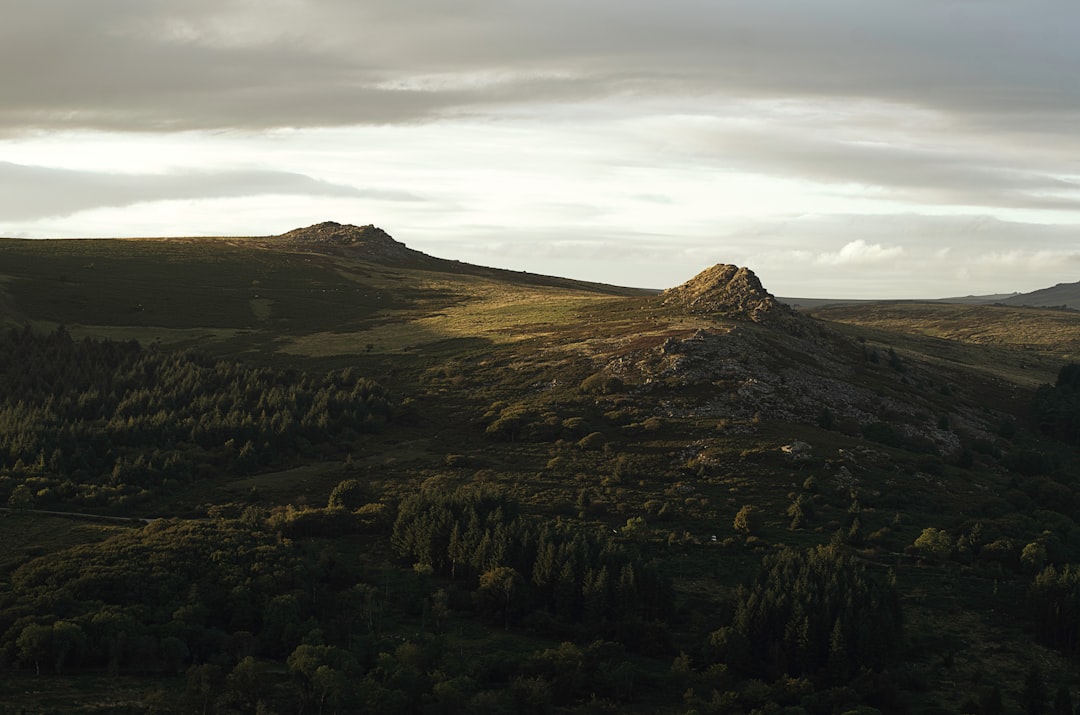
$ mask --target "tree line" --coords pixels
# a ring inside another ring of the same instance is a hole
[[[136,341],[74,340],[63,327],[44,335],[25,328],[0,333],[0,497],[7,499],[21,484],[20,502],[28,498],[41,504],[126,505],[157,490],[223,472],[242,474],[319,449],[329,449],[385,425],[394,415],[394,402],[382,386],[347,369],[316,375],[213,359],[195,352],[170,352],[140,346]]]
[[[590,530],[528,518],[517,513],[517,506],[498,491],[464,487],[447,494],[425,489],[401,501],[391,539],[395,552],[403,558],[429,567],[436,573],[478,587],[480,596],[505,624],[524,613],[539,608],[566,623],[616,623],[638,621],[661,621],[670,617],[672,610],[671,584],[637,552],[618,542],[605,530]]]
[[[873,576],[842,548],[784,549],[766,559],[760,572],[736,591],[730,615],[712,614],[728,625],[712,634],[684,635],[696,656],[678,656],[669,670],[655,661],[675,656],[667,626],[681,627],[670,588],[643,554],[587,527],[541,523],[521,513],[517,504],[500,492],[474,487],[443,494],[423,490],[402,502],[397,519],[360,538],[388,543],[411,569],[371,564],[351,558],[352,542],[284,535],[290,520],[249,507],[235,517],[200,521],[163,520],[98,543],[68,548],[21,564],[0,587],[0,669],[15,668],[44,677],[81,672],[183,676],[187,686],[175,712],[256,712],[267,707],[294,712],[549,712],[558,707],[586,708],[599,697],[609,705],[682,693],[699,712],[725,712],[723,702],[745,689],[732,674],[778,683],[763,698],[792,703],[832,692],[858,699],[846,684],[861,678],[858,692],[890,681],[878,672],[901,650],[902,620],[893,583]],[[497,639],[489,635],[479,645],[455,635],[463,618],[488,620],[495,634],[510,629],[547,636],[562,645],[521,650],[518,635],[512,653],[493,651]],[[352,509],[342,504],[354,486],[343,481],[326,511],[364,515],[371,504]]]
[[[760,677],[778,678],[782,675],[823,675],[831,682],[845,682],[860,669],[880,669],[894,659],[901,649],[903,622],[898,593],[891,580],[873,577],[852,555],[834,546],[806,550],[786,549],[765,558],[755,577],[737,590],[732,624],[713,633],[709,642],[717,659]]]
[[[1043,432],[1072,445],[1080,445],[1080,364],[1070,363],[1060,369],[1054,385],[1044,384],[1037,390],[1032,403],[1032,410],[1037,423]]]

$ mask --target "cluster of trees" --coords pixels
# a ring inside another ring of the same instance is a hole
[[[1080,568],[1067,564],[1064,568],[1047,567],[1036,576],[1029,590],[1029,599],[1035,622],[1037,638],[1047,645],[1061,649],[1069,653],[1075,653],[1080,647]]]
[[[315,613],[312,592],[325,577],[317,560],[266,532],[254,531],[240,523],[160,520],[141,529],[119,535],[102,543],[82,545],[34,559],[12,571],[8,587],[0,593],[0,661],[8,665],[33,663],[35,669],[60,671],[65,662],[84,667],[99,667],[113,672],[176,671],[192,661],[200,662],[255,648],[256,633],[260,652],[287,655],[299,642],[298,634],[315,627],[315,622],[304,624]]]
[[[539,410],[529,406],[520,404],[507,405],[498,401],[480,418],[485,425],[485,434],[489,439],[506,442],[525,441],[536,442],[553,441],[563,436],[573,436],[576,430],[568,420],[564,420],[550,410]]]
[[[286,538],[287,510],[267,515],[249,507],[236,518],[205,521],[163,520],[97,544],[75,547],[31,560],[14,570],[0,592],[0,667],[45,675],[78,672],[184,675],[188,686],[176,711],[253,712],[268,708],[296,712],[548,712],[555,708],[620,703],[693,688],[750,701],[759,696],[724,672],[793,683],[789,676],[809,675],[795,694],[770,690],[766,699],[797,703],[887,663],[900,640],[901,619],[893,586],[871,577],[860,563],[838,548],[783,551],[766,559],[760,574],[737,592],[730,625],[710,637],[699,672],[682,656],[670,670],[625,651],[671,657],[667,646],[649,648],[623,637],[650,618],[673,618],[668,585],[630,551],[602,535],[532,522],[501,494],[475,487],[441,495],[425,490],[403,502],[391,539],[396,552],[417,563],[410,571],[376,569],[338,553],[325,538]],[[502,628],[539,622],[520,618],[529,609],[539,609],[552,632],[577,641],[536,650],[490,651],[496,639],[479,644],[453,640],[446,619],[475,613]],[[364,513],[363,497],[348,479],[335,489],[328,512]],[[687,702],[705,713],[715,709],[688,690]],[[656,641],[667,632],[654,625]],[[877,688],[873,678],[859,687]]]
[[[46,336],[24,328],[0,334],[0,498],[7,498],[18,486],[37,503],[119,504],[158,488],[225,470],[240,474],[322,447],[326,449],[379,427],[392,417],[393,404],[384,387],[347,369],[313,377],[295,371],[250,367],[189,352],[171,353],[141,347],[138,343],[85,339],[76,341],[62,328]]]
[[[899,650],[902,636],[902,616],[897,591],[890,581],[872,577],[861,562],[837,547],[820,547],[810,550],[785,549],[766,558],[754,580],[737,590],[732,624],[713,633],[710,640],[717,658],[748,673],[772,679],[785,675],[825,675],[834,682],[845,682],[860,668],[879,668],[889,662]]]
[[[1033,412],[1041,430],[1045,433],[1073,445],[1080,445],[1080,364],[1070,363],[1060,369],[1054,385],[1043,385],[1037,391],[1033,401]]]
[[[670,584],[637,554],[602,531],[591,531],[525,518],[517,513],[516,505],[497,491],[463,487],[447,495],[424,490],[401,502],[391,541],[398,555],[431,568],[437,573],[475,585],[481,603],[487,605],[504,625],[531,607],[543,609],[565,623],[591,623],[666,620],[672,609]]]
[[[181,700],[159,708],[164,712],[383,712],[387,713],[542,711],[596,696],[614,701],[629,699],[640,673],[619,644],[603,641],[501,655],[460,658],[460,646],[434,632],[436,618],[445,619],[448,609],[444,590],[432,596],[421,578],[380,573],[365,581],[365,573],[328,549],[280,538],[267,521],[246,513],[237,519],[202,522],[161,521],[95,545],[79,546],[29,561],[12,572],[9,584],[0,591],[0,671],[16,668],[43,676],[89,671],[116,674],[184,675],[187,684]],[[402,624],[423,610],[432,613],[431,628],[402,639]]]

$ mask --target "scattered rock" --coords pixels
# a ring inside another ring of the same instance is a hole
[[[813,458],[812,447],[808,444],[799,440],[795,440],[791,443],[780,447],[780,450],[793,461],[798,462],[808,461]]]

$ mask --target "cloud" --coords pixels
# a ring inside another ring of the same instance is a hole
[[[0,157],[0,211],[7,231],[22,232],[37,219],[78,214],[76,219],[39,221],[34,235],[165,233],[200,219],[238,234],[280,219],[282,230],[331,217],[357,223],[380,222],[394,233],[415,228],[443,255],[460,258],[452,238],[483,225],[472,244],[482,258],[487,237],[501,236],[507,260],[527,270],[538,257],[568,273],[575,254],[589,256],[572,272],[594,271],[612,281],[634,260],[643,266],[626,282],[654,285],[662,263],[677,283],[713,262],[742,262],[794,285],[845,278],[853,288],[873,292],[954,282],[958,270],[988,283],[1018,270],[1024,281],[1063,280],[1076,263],[1048,264],[1074,247],[1080,204],[1080,134],[1079,42],[1080,5],[1072,0],[910,0],[901,4],[851,0],[589,0],[458,0],[187,0],[181,3],[138,0],[0,0]],[[1047,251],[1042,276],[1016,250]],[[349,218],[347,211],[369,211],[369,201],[378,201],[379,214]],[[273,162],[288,171],[236,170]],[[620,261],[635,230],[634,254]]]
[[[808,100],[865,98],[940,111],[966,127],[1065,136],[1080,113],[1080,92],[1073,78],[1080,54],[1073,30],[1080,22],[1080,8],[1070,0],[939,2],[924,0],[889,5],[858,0],[678,0],[662,4],[644,0],[569,1],[477,0],[449,3],[438,0],[272,0],[256,4],[242,0],[149,3],[138,0],[52,0],[36,3],[2,0],[5,21],[0,31],[0,85],[6,90],[0,122],[9,128],[84,127],[128,130],[339,125],[430,120],[457,111],[490,113],[507,106],[530,106],[600,98],[767,97]]]
[[[887,262],[900,256],[904,251],[903,246],[884,246],[880,244],[867,244],[862,238],[848,243],[836,252],[819,254],[816,259],[816,263],[837,266],[853,265],[857,266]]]
[[[163,174],[110,173],[50,168],[0,162],[0,212],[6,221],[35,219],[52,216],[62,216],[96,208],[126,206],[145,202],[184,199],[223,198],[263,195],[297,195],[368,198],[391,201],[419,201],[418,197],[402,191],[368,190],[318,180],[301,174],[261,170],[188,172]]]
[[[978,265],[995,269],[1016,268],[1032,271],[1066,267],[1070,264],[1080,264],[1080,251],[1074,250],[1031,250],[1015,249],[981,254],[975,257],[973,262]]]
[[[775,295],[809,297],[880,298],[928,298],[1032,291],[1058,283],[1076,282],[1080,259],[1076,238],[1080,233],[1080,225],[1056,225],[1004,221],[983,215],[949,216],[901,214],[808,216],[782,222],[782,231],[761,227],[768,242],[751,247],[737,246],[731,260],[750,266]],[[838,250],[822,253],[804,248],[843,241]]]
[[[794,122],[791,118],[762,116],[751,122],[741,119],[696,116],[655,118],[641,122],[635,132],[654,157],[676,156],[682,161],[717,170],[766,175],[825,185],[830,192],[860,199],[902,201],[911,203],[1066,211],[1080,211],[1080,183],[1064,174],[1071,170],[1061,162],[1060,147],[1042,152],[1038,147],[1025,146],[1019,151],[992,142],[973,146],[971,138],[959,143],[931,126],[919,139],[886,124],[866,136],[856,132],[881,122],[880,107],[848,109],[854,127],[821,120]],[[746,114],[753,112],[753,105],[746,108]]]

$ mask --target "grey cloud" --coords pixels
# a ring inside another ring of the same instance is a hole
[[[683,94],[802,97],[863,97],[923,106],[951,114],[959,125],[1014,131],[1061,132],[1080,114],[1080,92],[1073,77],[1080,50],[1072,35],[1080,22],[1080,6],[1064,0],[873,3],[857,0],[674,1],[620,0],[526,2],[522,0],[406,1],[283,0],[256,5],[238,0],[150,3],[137,0],[44,0],[35,3],[1,0],[5,22],[0,31],[0,83],[5,93],[0,126],[172,129],[231,127],[317,126],[426,120],[447,112],[625,94],[662,97]],[[445,78],[419,89],[395,91],[385,87],[419,77]],[[469,85],[468,77],[497,75],[501,81]]]
[[[893,144],[839,141],[780,127],[765,129],[714,127],[686,137],[680,149],[687,158],[722,167],[757,173],[791,176],[839,185],[853,185],[883,190],[886,198],[938,204],[1066,210],[1080,210],[1080,184],[1059,178],[1060,166],[1052,160],[1037,156],[1021,159],[1014,156],[1003,157],[989,152],[964,151]]]
[[[300,174],[269,171],[227,171],[145,175],[92,172],[29,166],[0,162],[0,214],[7,220],[29,220],[52,216],[61,216],[95,208],[125,206],[148,201],[233,197],[282,194],[369,198],[394,201],[415,201],[419,198],[405,192],[361,189],[322,181]]]

